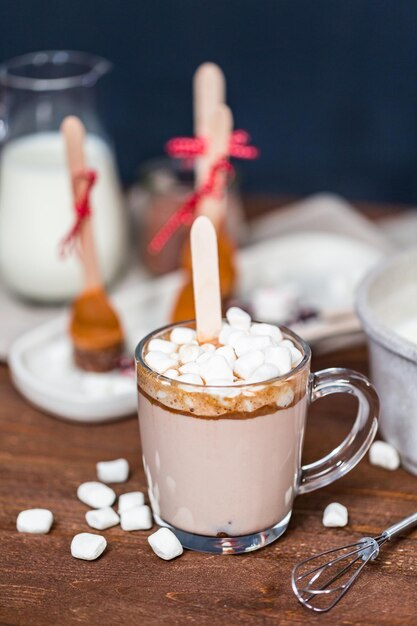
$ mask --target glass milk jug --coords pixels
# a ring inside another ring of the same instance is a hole
[[[34,301],[57,302],[71,298],[82,289],[83,275],[76,252],[63,259],[59,253],[60,242],[70,229],[75,219],[70,182],[66,166],[65,146],[58,129],[64,117],[71,114],[79,116],[87,129],[86,152],[88,166],[97,170],[98,177],[91,196],[95,239],[102,275],[105,282],[111,281],[122,267],[127,247],[126,215],[123,205],[114,156],[96,111],[96,82],[111,69],[110,63],[103,59],[86,53],[63,51],[48,51],[29,54],[15,58],[0,66],[1,111],[0,120],[0,138],[3,142],[0,164],[0,269],[4,282],[17,294]]]

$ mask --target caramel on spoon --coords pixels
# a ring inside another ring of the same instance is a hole
[[[75,363],[82,369],[92,371],[107,371],[113,369],[116,365],[123,348],[123,331],[117,315],[111,305],[103,288],[95,247],[91,218],[87,215],[82,221],[80,230],[81,256],[85,279],[85,289],[76,299],[73,304],[69,331],[73,343]],[[71,177],[74,202],[78,203],[85,196],[88,184],[81,174],[85,172],[86,166],[84,148],[85,130],[81,121],[75,116],[66,117],[61,126],[61,131],[64,137],[66,147],[68,168]]]

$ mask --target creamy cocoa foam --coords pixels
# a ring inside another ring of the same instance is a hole
[[[149,344],[157,338],[168,342],[173,329],[167,328],[144,339],[139,348],[140,357],[137,361],[137,378],[139,392],[147,396],[149,400],[174,411],[196,417],[210,418],[229,417],[244,419],[286,408],[296,404],[304,393],[309,379],[306,372],[300,377],[299,372],[304,369],[305,364],[309,357],[304,348],[289,331],[284,330],[283,341],[290,341],[295,348],[300,351],[301,361],[289,372],[272,380],[266,380],[255,384],[235,376],[233,383],[218,385],[192,384],[154,371],[146,362],[146,356],[149,352]],[[223,346],[217,339],[212,343],[216,349]]]

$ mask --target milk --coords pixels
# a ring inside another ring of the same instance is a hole
[[[83,276],[79,259],[76,253],[63,260],[59,255],[59,244],[75,221],[70,182],[66,165],[65,147],[60,132],[46,132],[29,135],[12,141],[3,150],[0,169],[0,268],[5,281],[15,291],[25,297],[41,301],[57,301],[67,299],[78,293],[82,287]],[[96,136],[87,136],[86,141],[86,151],[88,166],[98,171],[98,179],[92,193],[93,225],[100,266],[104,280],[108,282],[113,279],[121,267],[126,252],[126,233],[124,212],[113,155],[105,142]]]

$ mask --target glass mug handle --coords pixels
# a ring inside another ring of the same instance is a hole
[[[342,477],[354,467],[362,458],[367,451],[373,440],[376,433],[379,410],[379,399],[374,388],[365,376],[352,370],[341,368],[330,368],[312,374],[310,384],[310,403],[329,394],[340,393],[346,393],[352,395],[358,399],[358,410],[356,419],[350,432],[341,444],[322,459],[302,467],[297,494],[307,493],[325,486]]]

